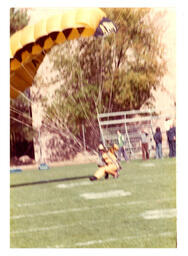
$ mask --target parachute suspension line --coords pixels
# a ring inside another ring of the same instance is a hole
[[[72,138],[81,148],[81,144],[80,142],[74,135],[70,130],[67,125],[63,122],[61,121],[63,120],[59,119],[58,115],[55,111],[56,108],[54,104],[51,104],[54,106],[53,113],[54,114],[59,126],[61,127],[57,128],[58,127],[54,124],[54,127],[63,134],[61,130],[64,129],[69,133],[69,136],[70,134]],[[50,122],[50,126],[52,122],[55,122],[53,121],[52,121],[51,117],[46,113],[46,119],[47,117]]]
[[[97,114],[97,118],[99,126],[100,134],[102,142],[102,143],[106,148],[105,139],[104,138],[102,129],[100,121],[99,116],[98,108],[96,108]]]
[[[114,33],[113,38],[114,45],[113,43],[112,46],[114,49],[113,51],[112,64],[111,80],[110,96],[108,109],[108,113],[112,111],[111,105],[112,97],[113,88],[114,72],[114,68],[116,57],[116,38]]]
[[[33,81],[35,75],[33,76],[31,72],[25,67],[23,63],[21,63],[21,65],[23,68],[27,73],[30,77],[30,79],[31,77]],[[42,53],[45,57],[46,52],[43,48]]]
[[[31,104],[33,104],[32,100],[27,97],[24,93],[17,89],[11,86],[13,90],[14,90],[20,94],[22,96]],[[62,133],[62,135],[65,135],[61,132],[61,130],[56,127],[57,126],[52,125],[52,123],[49,124],[51,125],[47,125],[43,123],[44,126],[49,129],[50,128],[52,128],[59,132],[60,130],[60,133]],[[51,120],[50,116],[46,113],[46,118],[47,116],[50,121],[51,121]],[[77,141],[77,142],[80,146],[80,142]],[[75,140],[74,137],[73,140]],[[69,132],[71,133],[70,130]]]
[[[27,123],[20,120],[14,117],[10,116],[11,119],[28,127],[32,129],[34,129],[32,130],[38,132],[37,128],[36,130],[32,125],[27,124]],[[61,131],[61,130],[56,127],[51,125],[51,126],[48,125],[43,123],[44,127],[48,129],[51,129],[52,128],[59,132],[65,137],[65,136]],[[78,144],[79,144],[80,147],[81,145],[81,143],[77,140],[78,139],[74,137],[73,140]],[[69,130],[69,134],[71,135],[71,133]],[[31,119],[32,121],[32,118]],[[39,130],[40,132],[40,129]]]
[[[58,126],[59,126],[61,127],[57,127],[57,123],[56,123],[53,121],[52,120],[48,113],[47,112],[45,116],[43,117],[46,118],[47,118],[50,126],[47,126],[52,128],[59,132],[65,137],[64,132],[63,134],[62,129],[65,129],[71,136],[74,141],[80,146],[81,146],[81,144],[77,139],[71,132],[68,128],[65,123],[63,123],[61,119],[59,119],[58,115],[55,110],[56,108],[55,104],[52,101],[51,105],[54,106],[54,109],[52,110],[54,115],[55,115],[56,121],[58,122]],[[72,97],[71,99],[76,103],[75,99]],[[42,124],[46,127],[47,127],[44,123]],[[70,94],[69,96],[71,96]],[[53,126],[52,124],[53,122]]]
[[[30,104],[33,104],[33,101],[29,98],[22,92],[19,90],[18,90],[15,88],[11,86],[11,88],[20,93],[20,95],[24,97]],[[54,127],[52,128],[58,129],[50,124],[51,126],[52,127],[44,125],[47,129],[48,127],[48,129]],[[23,116],[27,117],[23,114],[22,112],[22,117],[25,117]],[[32,127],[35,131],[37,129],[33,128],[33,125]],[[33,120],[32,117],[31,120]],[[28,116],[27,118],[29,118]],[[18,113],[18,110],[17,111]]]
[[[24,97],[22,98],[25,98],[31,105],[32,103],[32,101],[21,91],[17,89],[11,85],[10,86],[10,87],[22,96]]]
[[[99,75],[98,77],[99,72],[98,71],[100,67],[99,59],[97,56],[97,81],[99,84]],[[97,116],[98,116],[98,97],[97,100],[95,102],[95,108]],[[97,51],[96,43],[97,44],[98,43],[97,40],[98,39],[94,40],[95,43],[94,43],[96,51],[95,49],[96,53]],[[99,85],[100,87],[100,84]],[[99,96],[99,93],[98,94]]]
[[[95,130],[86,112],[84,108],[81,100],[79,96],[78,98],[80,103],[80,105],[86,118],[87,121],[88,119],[88,123],[89,122],[92,129],[91,131],[93,134],[93,129],[95,132]],[[72,97],[71,98],[74,102],[76,104],[78,103],[76,101],[72,94],[68,95]],[[74,69],[73,65],[74,67],[73,62],[74,61],[71,61],[71,70],[75,70]],[[69,50],[69,54],[71,52],[70,49],[70,44],[68,44]],[[72,56],[70,54],[70,60]],[[81,71],[81,67],[80,65],[80,69]],[[87,100],[85,97],[86,101],[87,101]],[[82,84],[82,79],[81,82]],[[81,86],[82,88],[82,85]]]
[[[20,111],[13,107],[10,107],[10,110],[15,113],[21,115],[23,117],[28,118],[28,120],[32,121],[32,118],[28,116]],[[11,117],[11,119],[12,119],[29,127],[36,131],[38,131],[31,125],[27,124],[27,123],[20,120],[14,117]],[[58,131],[59,133],[59,129],[55,126],[52,125],[50,126],[44,123],[43,122],[44,127],[49,128],[47,129],[52,128]],[[71,133],[69,129],[65,127],[65,126],[64,124],[64,128],[69,131],[69,135]],[[77,140],[76,140],[79,145],[80,145],[80,142]]]
[[[101,61],[102,63],[102,59],[103,58],[98,58],[97,56],[97,81],[99,85],[98,86],[99,90],[98,88],[98,95],[97,99],[95,103],[95,108],[97,116],[97,119],[99,114],[98,108],[99,100],[101,91],[102,75],[101,76],[102,70],[102,64],[101,62],[101,67],[100,64],[100,59]],[[95,44],[99,45],[98,44],[98,41],[96,40],[95,39]],[[98,48],[97,50],[97,46],[95,46],[96,50],[97,53]],[[100,48],[103,48],[103,40],[102,43],[102,47]],[[100,57],[101,55],[101,50],[100,52]],[[100,69],[100,73],[99,71]],[[101,106],[100,107],[101,109]]]
[[[32,126],[32,125],[27,124],[27,123],[20,120],[10,115],[10,118],[13,120],[26,126],[33,129],[34,130],[35,130]]]
[[[10,111],[11,111],[17,114],[21,115],[21,116],[31,120],[33,119],[29,116],[28,116],[15,108],[10,106]]]
[[[21,63],[21,65],[23,68],[25,70],[32,80],[34,79],[34,77],[28,69]]]
[[[84,108],[80,99],[81,98],[79,98],[81,105],[87,120],[88,120],[89,123],[91,128],[93,129],[91,131],[95,136],[96,130],[91,121],[88,115],[87,114],[87,113]],[[79,72],[80,74],[81,88],[83,95],[85,99],[85,103],[86,102],[88,101],[85,93],[83,89],[83,76],[82,72],[81,65],[80,61],[77,62],[79,62],[79,66],[80,72]]]
[[[65,89],[67,93],[69,98],[74,102],[75,105],[76,103],[76,101],[73,96],[69,91],[70,90],[67,90],[66,86],[65,88],[65,83],[62,84],[64,89]]]
[[[32,118],[29,116],[28,116],[20,111],[13,107],[10,107],[10,111],[11,111],[22,116],[22,117],[26,118],[31,121],[32,121]],[[28,123],[22,121],[14,117],[9,116],[12,118],[10,119],[12,119],[23,124],[24,124],[29,127],[36,131],[37,131],[33,126],[28,124]],[[46,126],[47,128],[51,128],[45,124],[43,125]]]
[[[81,144],[80,142],[69,129],[65,123],[63,123],[61,119],[60,120],[56,112],[55,111],[56,108],[54,103],[52,101],[51,105],[52,104],[53,107],[54,105],[54,108],[53,112],[55,115],[59,125],[60,125],[60,128],[63,128],[67,131],[72,138],[74,142],[75,141],[81,148]],[[56,125],[52,125],[52,121],[50,116],[46,113],[46,114],[45,118],[46,116],[50,122],[50,126],[54,128],[63,135],[64,135],[61,130],[61,129],[60,130],[57,126],[56,128]],[[75,104],[76,102],[74,98],[69,92],[68,90],[68,96],[70,96],[70,97],[73,101]],[[46,52],[46,51],[44,50],[42,51],[45,56]],[[70,51],[70,46],[68,43],[69,47],[69,53]],[[64,88],[66,89],[65,86]]]
[[[102,99],[102,85],[103,81],[102,76],[102,65],[103,55],[103,51],[104,39],[102,36],[101,49],[100,53],[101,59],[100,57],[101,62],[99,67],[100,69],[100,75],[99,88],[98,93],[97,106],[99,103],[101,107]]]
[[[53,111],[53,112],[55,115],[57,120],[61,127],[62,128],[66,129],[69,133],[74,141],[76,141],[80,146],[80,143],[70,131],[68,128],[69,127],[66,127],[64,123],[62,123],[57,114]],[[50,122],[48,126],[47,125],[43,123],[44,126],[49,129],[50,128],[52,128],[59,132],[64,136],[64,135],[61,130],[62,129],[59,129],[56,125],[52,125],[51,118],[46,112],[46,116],[42,116],[45,118],[47,117]],[[46,53],[46,52],[43,48],[42,52],[44,56]],[[74,98],[72,96],[74,103],[76,102]],[[54,107],[55,110],[55,106],[52,102],[52,104]]]
[[[70,134],[72,138],[77,144],[81,145],[80,143],[70,130],[68,128],[65,123],[63,123],[61,119],[60,120],[56,112],[55,113],[56,106],[55,108],[55,104],[52,103],[52,106],[54,106],[53,113],[54,114],[59,126],[61,127],[57,127],[57,123],[56,125],[47,112],[45,116],[42,117],[49,119],[48,120],[49,122],[47,126],[44,122],[43,125],[48,128],[52,128],[59,132],[61,134],[65,137],[64,132],[63,134],[62,129],[64,129]]]
[[[63,124],[61,121],[58,123],[61,123],[61,129],[57,127],[54,125],[55,129],[59,132],[65,137],[65,135],[62,131],[62,129],[65,129],[71,137],[75,143],[76,142],[81,148],[82,146],[81,142],[77,139],[67,126],[64,122]],[[47,117],[51,124],[52,121],[51,118],[47,116]]]

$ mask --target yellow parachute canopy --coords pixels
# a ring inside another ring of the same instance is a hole
[[[80,37],[84,37],[104,35],[110,32],[116,32],[116,27],[106,16],[102,10],[98,8],[76,8],[66,12],[44,19],[33,25],[29,25],[12,35],[10,39],[10,97],[15,98],[28,87],[31,86],[35,75],[45,55],[54,45],[63,43],[67,40],[72,40]]]

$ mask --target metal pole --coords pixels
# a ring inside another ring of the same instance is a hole
[[[82,123],[82,127],[83,141],[84,147],[84,151],[86,151],[86,147],[85,138],[85,129],[83,124]]]
[[[100,132],[102,140],[103,145],[106,146],[105,143],[104,136],[103,138],[103,133],[100,121],[100,118],[97,110],[97,117],[99,125]]]
[[[39,141],[40,155],[40,164],[41,164],[43,159],[42,158],[42,152],[41,145],[41,141],[40,128],[39,129]]]
[[[128,133],[126,122],[126,114],[124,115],[125,123],[125,131],[128,142],[130,151],[130,155],[133,155],[133,151],[132,151],[130,139]]]

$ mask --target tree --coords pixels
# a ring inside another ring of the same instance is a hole
[[[59,70],[59,79],[61,82],[61,88],[56,92],[52,106],[48,107],[48,113],[51,113],[53,122],[57,117],[69,127],[75,136],[81,137],[81,126],[84,124],[88,133],[87,140],[87,144],[93,145],[92,142],[95,141],[97,123],[97,111],[101,112],[122,111],[134,109],[139,109],[144,105],[152,106],[152,91],[160,86],[161,80],[166,71],[166,64],[164,56],[164,47],[161,42],[162,29],[157,22],[153,22],[155,17],[156,20],[162,17],[161,13],[154,17],[150,8],[109,8],[104,10],[110,19],[114,21],[118,28],[118,33],[104,38],[91,38],[77,40],[76,42],[69,42],[53,49],[49,55],[54,64],[54,69]],[[56,108],[56,117],[53,113],[52,108]],[[89,139],[92,143],[88,143]]]
[[[29,18],[27,14],[27,9],[21,8],[23,9],[11,8],[10,9],[10,35],[11,35],[17,31],[20,30],[28,24],[29,20]]]

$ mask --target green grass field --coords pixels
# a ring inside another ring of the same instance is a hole
[[[128,163],[122,162],[123,170],[121,170],[119,179],[115,179],[111,176],[108,180],[102,179],[98,181],[92,182],[84,176],[92,175],[96,169],[96,164],[87,164],[59,167],[44,171],[34,170],[29,170],[18,173],[10,173],[10,185],[53,180],[53,182],[14,187],[10,187],[10,244],[11,248],[176,248],[176,159],[170,159],[156,160],[152,159],[147,161],[137,160]]]

